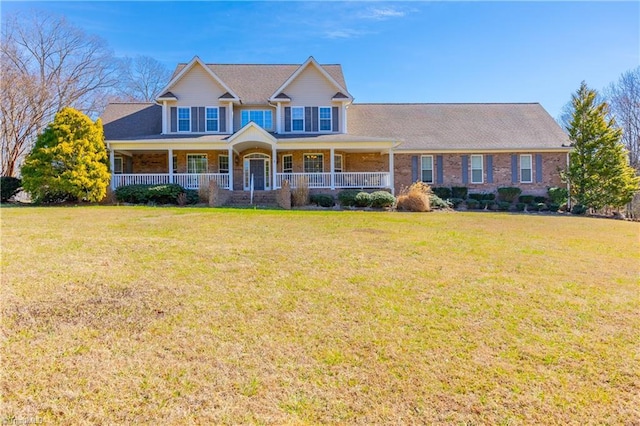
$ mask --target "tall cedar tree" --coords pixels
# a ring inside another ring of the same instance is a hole
[[[570,183],[572,197],[576,203],[594,209],[609,207],[620,208],[629,202],[639,187],[640,178],[636,176],[633,168],[629,166],[627,153],[621,142],[622,132],[616,125],[614,119],[607,119],[609,108],[606,102],[597,103],[596,99],[597,95],[596,91],[588,88],[585,82],[582,82],[580,88],[572,97],[573,112],[568,128],[569,137],[573,144],[573,149],[570,155],[570,162],[566,176]]]
[[[22,167],[23,189],[30,193],[35,202],[47,201],[52,197],[59,199],[69,198],[97,202],[104,198],[110,179],[107,154],[104,142],[103,128],[100,119],[95,122],[79,111],[68,107],[57,113],[54,120],[37,139],[35,146]]]

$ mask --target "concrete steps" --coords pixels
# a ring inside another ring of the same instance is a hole
[[[225,205],[236,207],[247,207],[251,206],[276,207],[277,205],[275,191],[254,191],[253,204],[251,204],[251,198],[250,191],[233,191],[231,194],[229,199]]]

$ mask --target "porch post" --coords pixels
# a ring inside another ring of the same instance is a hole
[[[233,179],[234,165],[235,165],[233,149],[234,148],[230,147],[228,149],[229,175],[229,190],[233,191]]]
[[[168,167],[169,179],[169,183],[174,183],[173,166],[173,151],[171,147],[169,150],[168,148]]]
[[[111,187],[114,191],[116,189],[115,186],[115,161],[114,150],[112,147],[109,151],[110,168],[111,178]]]
[[[272,190],[276,190],[276,186],[277,178],[276,180],[277,162],[277,150],[275,146],[273,146],[272,149],[272,182],[273,180]]]
[[[276,127],[276,133],[282,133],[281,130],[281,103],[279,102],[277,103],[276,112],[276,124],[275,129]]]
[[[167,121],[167,101],[163,101],[162,104],[162,134],[166,134],[168,133],[167,128],[168,130]]]
[[[330,168],[331,176],[330,174],[331,179],[330,184],[330,188],[331,190],[335,190],[335,153],[334,148],[330,148]]]
[[[391,193],[393,194],[395,193],[394,174],[394,154],[393,149],[389,148],[389,177],[391,189]]]
[[[234,119],[233,102],[229,102],[228,106],[229,114],[229,120],[228,133],[233,134],[234,132]]]

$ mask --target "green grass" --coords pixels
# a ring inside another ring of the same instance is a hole
[[[475,213],[318,212],[129,207],[0,209],[2,228],[2,328],[1,419],[39,418],[57,424],[367,423],[540,424],[635,424],[640,418],[640,337],[639,224],[577,217]]]

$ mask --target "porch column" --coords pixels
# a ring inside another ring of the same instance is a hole
[[[233,181],[234,165],[235,165],[233,149],[232,147],[229,147],[228,150],[229,171],[229,190],[233,191]]]
[[[272,190],[276,190],[276,186],[277,178],[276,180],[277,162],[277,150],[275,146],[273,146],[272,149],[272,182],[273,180]]]
[[[168,128],[167,123],[167,101],[163,101],[162,104],[162,134],[166,134],[168,133],[167,128]]]
[[[331,174],[330,177],[331,179],[330,184],[330,188],[331,190],[335,190],[335,157],[334,148],[330,148],[330,170]]]
[[[281,132],[282,134],[281,127],[281,103],[279,102],[277,103],[276,112],[276,124],[275,129],[276,127],[276,133],[280,134]]]
[[[173,151],[171,147],[169,150],[168,148],[168,163],[169,183],[174,183],[173,166]]]
[[[391,193],[393,194],[395,193],[394,176],[394,154],[393,149],[389,149],[389,177],[391,189]]]
[[[115,161],[114,150],[112,147],[109,151],[110,170],[111,176],[111,187],[114,191],[116,189],[115,186]]]
[[[234,132],[234,119],[233,102],[229,102],[228,106],[229,114],[229,120],[228,133],[233,134]]]

